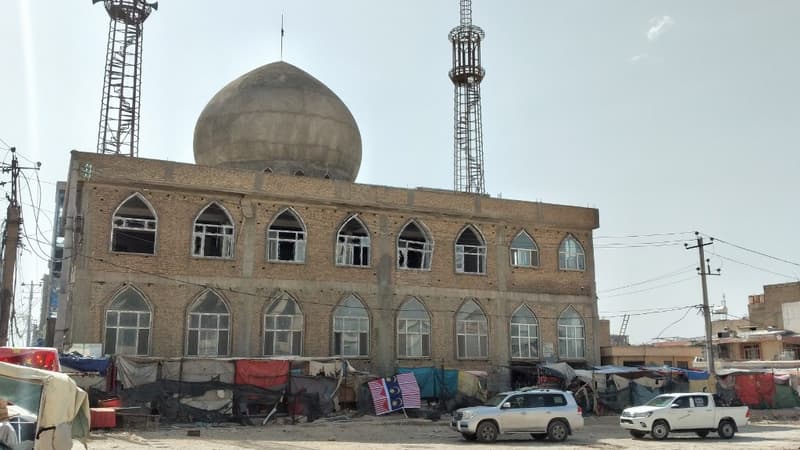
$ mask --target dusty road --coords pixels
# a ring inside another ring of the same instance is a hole
[[[800,449],[800,422],[793,420],[753,423],[736,435],[733,440],[721,440],[713,434],[703,440],[691,434],[671,435],[667,441],[635,440],[617,426],[617,417],[586,417],[586,427],[571,436],[563,443],[539,442],[519,437],[506,438],[490,445],[464,441],[459,434],[451,430],[446,419],[438,422],[393,416],[379,418],[368,416],[345,422],[319,421],[309,424],[287,425],[270,424],[264,427],[222,426],[207,427],[163,426],[156,432],[94,432],[89,442],[89,450],[154,448],[203,450],[222,449],[369,449],[398,450],[459,448],[474,450],[542,447],[550,449],[585,448],[669,448],[681,449],[702,448],[743,448]],[[200,437],[187,437],[188,430],[200,430]]]

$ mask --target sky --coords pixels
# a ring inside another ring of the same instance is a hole
[[[708,280],[710,304],[720,307],[725,299],[731,319],[747,315],[747,295],[763,293],[763,285],[800,281],[799,203],[800,181],[800,61],[798,57],[800,2],[787,0],[765,2],[733,0],[596,0],[473,0],[473,23],[486,30],[482,51],[486,76],[481,86],[487,193],[491,196],[599,208],[600,224],[593,241],[600,317],[611,319],[612,334],[620,331],[623,313],[632,314],[626,329],[632,343],[704,335],[702,316],[694,306],[702,303],[697,250],[685,250],[684,243],[695,244],[695,230],[715,244],[704,247],[715,275]],[[280,59],[281,14],[285,22],[284,59],[323,81],[348,105],[362,133],[363,159],[357,182],[402,187],[453,188],[453,86],[447,75],[452,61],[447,33],[459,22],[457,0],[230,1],[164,0],[144,26],[139,157],[192,163],[193,124],[210,98],[228,82],[257,67]],[[27,170],[21,189],[27,244],[18,268],[18,282],[37,282],[47,270],[45,241],[51,236],[55,183],[66,178],[70,149],[95,152],[109,21],[103,5],[82,1],[4,0],[0,6],[0,158],[9,163],[8,146],[15,146],[22,164],[43,163],[38,175]],[[18,309],[24,305],[28,287],[17,289]]]

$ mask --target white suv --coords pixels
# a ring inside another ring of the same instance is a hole
[[[548,438],[554,441],[563,441],[576,430],[583,427],[584,423],[581,409],[577,404],[571,392],[546,389],[533,389],[501,393],[493,397],[483,406],[461,408],[454,412],[451,427],[462,434],[466,440],[478,440],[482,442],[494,442],[499,434],[530,433],[533,438],[539,440]]]

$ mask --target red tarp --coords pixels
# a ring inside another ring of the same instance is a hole
[[[772,406],[774,402],[775,388],[773,373],[764,373],[762,374],[736,374],[735,389],[738,398],[745,404],[752,407],[757,407]]]
[[[288,383],[290,364],[289,360],[237,360],[235,364],[235,383],[253,385],[264,388],[270,388]]]
[[[0,347],[0,361],[17,365],[60,372],[60,365],[57,350],[53,348],[31,347]]]

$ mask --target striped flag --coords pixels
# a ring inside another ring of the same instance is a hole
[[[421,399],[420,390],[414,374],[409,372],[410,373],[402,373],[395,376],[400,389],[404,408],[421,408]]]

